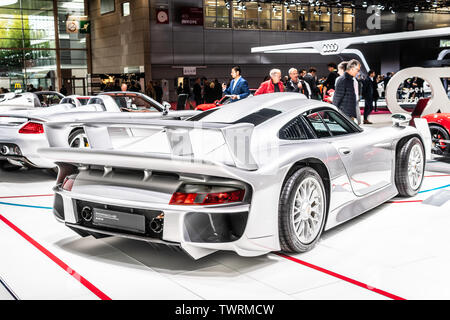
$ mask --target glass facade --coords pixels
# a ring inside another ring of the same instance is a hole
[[[231,1],[228,9],[224,0],[204,0],[205,27],[210,28],[228,28],[254,30],[255,29],[266,30],[289,31],[307,31],[330,32],[354,32],[354,9],[350,8],[336,8],[300,6],[294,5],[287,6],[280,4],[245,2]]]
[[[79,19],[85,15],[84,0],[57,1],[56,13],[59,37],[58,44],[55,29],[55,13],[53,0],[10,0],[8,5],[3,5],[0,1],[0,87],[10,90],[25,89],[31,84],[36,88],[41,87],[45,89],[57,87],[57,60],[59,54],[61,73],[61,79],[64,84],[69,86],[69,93],[79,93],[78,89],[72,85],[72,78],[86,78],[87,67],[86,34],[67,32],[66,23],[68,19]]]

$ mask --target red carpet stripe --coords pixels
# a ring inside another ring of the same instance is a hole
[[[432,175],[424,176],[424,178],[440,177],[450,177],[450,174],[445,174],[443,175]]]
[[[47,197],[54,196],[54,194],[46,194],[44,195],[29,195],[13,196],[6,196],[0,197],[0,199],[7,199],[18,198],[22,198],[39,197]]]
[[[400,297],[382,290],[375,288],[371,286],[358,281],[336,273],[334,272],[309,263],[290,256],[282,253],[274,253],[279,256],[287,259],[294,262],[305,266],[321,272],[337,278],[355,285],[374,292],[392,299],[397,300],[407,300]]]
[[[108,296],[83,277],[57,257],[33,239],[2,215],[0,213],[0,220],[10,227],[26,240],[49,258],[68,273],[99,298],[102,300],[112,300]]]

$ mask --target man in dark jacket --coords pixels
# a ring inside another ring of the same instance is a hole
[[[162,103],[163,91],[163,90],[159,82],[155,82],[153,86],[155,91],[155,100],[160,103]]]
[[[337,66],[335,63],[331,63],[329,64],[328,65],[328,69],[330,73],[329,74],[324,84],[324,88],[323,92],[325,95],[328,91],[329,90],[335,90],[335,86],[336,80],[339,76],[339,75],[337,71]]]
[[[353,119],[357,117],[356,112],[356,98],[355,83],[354,78],[360,70],[361,65],[359,61],[355,60],[350,60],[347,65],[346,71],[344,74],[336,83],[335,93],[333,97],[333,104],[341,110],[345,114]]]
[[[371,70],[370,70],[367,77],[363,81],[362,95],[365,101],[364,114],[364,124],[372,124],[369,120],[368,122],[368,117],[373,110],[373,106],[375,95],[374,90],[375,92],[375,88],[374,83],[376,83],[375,76],[375,71]]]
[[[392,77],[392,73],[390,72],[389,71],[386,75],[386,76],[383,81],[384,81],[384,95],[385,95],[387,88],[388,84]]]
[[[319,90],[317,87],[316,75],[317,71],[313,66],[311,69],[310,67],[308,74],[304,76],[304,80],[308,83],[311,91],[311,98],[314,99],[318,100],[319,98]]]
[[[197,77],[193,86],[193,92],[195,101],[197,106],[201,104],[202,104],[202,94],[201,79]]]
[[[295,92],[304,94],[308,99],[309,95],[306,85],[305,81],[299,78],[299,74],[297,69],[293,68],[292,68],[288,70],[290,79],[287,81],[286,86],[286,91],[289,92]]]

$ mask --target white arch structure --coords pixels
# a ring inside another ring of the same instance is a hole
[[[439,110],[443,113],[450,113],[450,101],[442,83],[441,78],[450,78],[450,67],[432,68],[413,67],[411,68],[403,69],[395,74],[390,80],[386,89],[386,103],[391,113],[410,113],[402,108],[397,101],[397,91],[400,85],[407,79],[414,77],[418,77],[426,81],[430,85],[431,91],[431,98],[423,112],[422,115],[432,114],[438,112]]]
[[[403,32],[384,34],[333,39],[308,42],[295,43],[280,45],[257,47],[251,49],[251,53],[317,53],[323,55],[356,54],[360,59],[367,71],[370,69],[368,64],[362,52],[356,49],[348,49],[349,46],[357,44],[362,44],[408,40],[433,37],[445,36],[450,35],[450,27],[443,28],[429,29],[424,30]]]

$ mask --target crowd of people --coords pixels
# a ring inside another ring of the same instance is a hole
[[[328,63],[328,77],[318,78],[317,69],[313,67],[305,69],[290,68],[284,78],[280,69],[272,69],[257,89],[253,94],[258,95],[277,92],[294,92],[303,94],[309,99],[324,100],[332,103],[340,109],[343,113],[352,118],[358,123],[371,124],[368,118],[372,111],[377,111],[377,101],[384,96],[384,90],[394,74],[389,72],[385,75],[377,75],[374,70],[369,70],[367,77],[362,77],[360,72],[361,66],[360,62],[355,60],[341,62],[338,66],[334,63]],[[188,78],[177,85],[176,92],[178,96],[185,94],[197,105],[204,103],[214,103],[225,95],[230,97],[232,102],[244,99],[251,95],[248,83],[242,75],[242,70],[238,65],[231,69],[231,79],[227,84],[219,82],[217,78],[213,80],[197,77],[191,89]],[[102,87],[102,91],[121,91],[142,92],[161,103],[163,96],[163,90],[159,81],[148,81],[144,91],[139,81],[131,80],[122,82],[117,78],[114,82],[107,83]],[[423,79],[412,78],[405,81],[404,88],[415,88],[423,86]],[[42,91],[43,87],[35,88],[32,84],[28,84],[26,92]],[[364,99],[364,112],[362,120],[359,105],[360,99]],[[67,96],[67,89],[63,86],[60,91]],[[0,88],[0,93],[7,93],[8,89]],[[47,90],[52,91],[52,86]]]
[[[308,99],[323,100],[331,102],[336,106],[345,114],[359,123],[372,124],[368,118],[372,111],[377,110],[377,101],[380,97],[378,86],[381,81],[385,87],[394,74],[388,73],[386,76],[376,75],[376,71],[370,70],[366,78],[362,78],[360,74],[361,68],[361,63],[355,59],[342,62],[338,65],[332,63],[328,64],[329,76],[318,79],[316,68],[312,67],[307,70],[302,68],[300,71],[295,68],[290,68],[288,72],[288,76],[283,77],[280,69],[272,69],[260,85],[254,94],[255,96],[263,94],[279,92],[294,92],[304,94]],[[249,96],[250,92],[247,81],[241,76],[241,67],[232,67],[231,74],[232,79],[229,85],[222,84],[223,94],[230,96],[233,101],[243,99]],[[359,107],[359,100],[364,99],[365,103],[363,119],[361,119],[361,113]],[[196,95],[194,87],[194,95],[197,103],[201,102],[201,98],[200,94]],[[201,87],[196,91],[201,92]],[[196,83],[200,87],[200,82]]]

